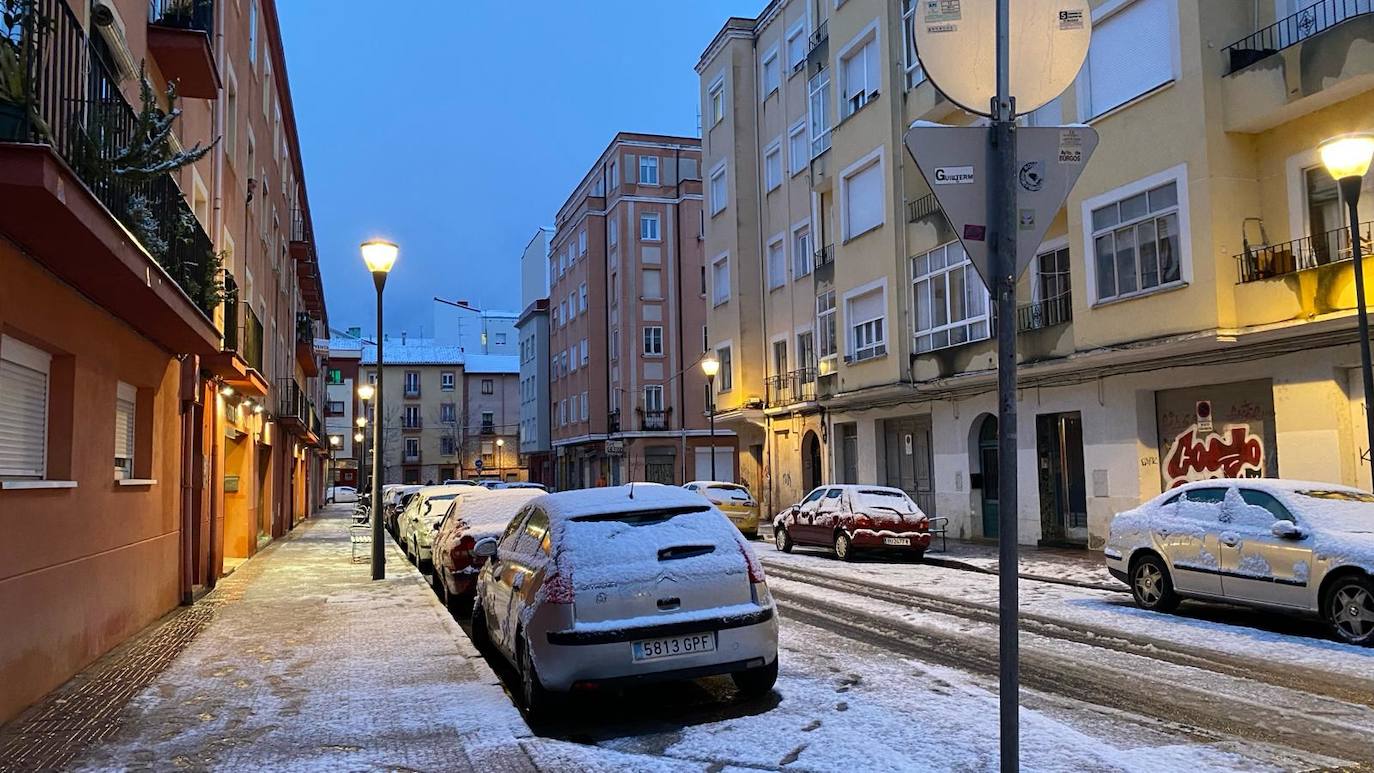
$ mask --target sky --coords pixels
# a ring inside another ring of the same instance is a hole
[[[416,0],[396,4],[342,0],[279,0],[278,6],[330,326],[375,330],[375,290],[357,249],[361,241],[381,235],[400,244],[400,256],[385,288],[385,325],[387,332],[432,335],[432,297],[462,299],[484,308],[519,311],[519,257],[539,226],[551,226],[557,210],[618,130],[698,136],[699,82],[693,66],[728,16],[756,16],[767,0],[531,0]]]

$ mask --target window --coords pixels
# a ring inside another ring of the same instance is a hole
[[[555,306],[551,308],[551,325],[553,328],[557,328],[561,325],[559,308]]]
[[[722,73],[711,85],[708,91],[708,113],[710,120],[710,125],[714,126],[723,120],[725,113],[724,82],[724,77]]]
[[[566,299],[565,299],[560,302],[558,309],[560,320],[561,318],[560,326],[567,324],[570,318],[569,311]]]
[[[441,451],[441,455],[446,456],[452,456],[456,454],[456,441],[454,437],[450,436],[442,436],[440,440]]]
[[[828,67],[817,73],[808,83],[808,121],[810,129],[811,153],[812,158],[819,156],[831,147],[830,84],[830,73]]]
[[[709,186],[710,207],[712,215],[718,214],[726,208],[728,201],[726,170],[724,162],[711,172]]]
[[[845,240],[850,240],[882,225],[885,218],[883,168],[881,149],[858,162],[849,170],[842,173],[840,181],[840,195],[842,204],[843,236]]]
[[[568,316],[570,320],[576,318],[578,313],[577,300],[576,291],[570,291],[567,299],[567,303],[569,312]]]
[[[480,388],[483,395],[494,395],[494,379],[484,379],[481,380]]]
[[[786,271],[786,260],[784,243],[780,234],[773,239],[767,246],[767,263],[769,290],[776,289],[784,286],[787,282]]]
[[[612,189],[618,188],[620,184],[618,164],[613,160],[609,162],[608,167],[609,187]]]
[[[878,286],[846,299],[846,316],[850,337],[849,344],[851,355],[846,361],[860,361],[883,355],[886,351],[885,327],[886,303],[884,287]]]
[[[809,275],[813,269],[813,253],[810,242],[810,233],[809,224],[794,227],[792,234],[793,266],[793,275],[794,279]]]
[[[642,269],[641,297],[647,299],[661,299],[663,296],[662,292],[661,271],[657,269]]]
[[[925,75],[917,56],[913,34],[913,17],[919,0],[902,0],[902,26],[904,42],[904,48],[905,88],[910,89],[917,85],[925,79]]]
[[[339,416],[345,414],[345,405],[344,401],[327,401],[326,406],[326,415],[331,416]]]
[[[482,434],[493,434],[494,430],[494,412],[488,411],[483,411],[480,416]]]
[[[809,159],[807,152],[806,124],[804,120],[798,122],[789,130],[788,141],[788,160],[790,174],[794,176],[805,170]]]
[[[788,343],[785,338],[773,342],[772,346],[773,352],[773,365],[775,374],[784,374],[789,372],[788,363]]]
[[[585,229],[579,231],[578,236],[578,252],[579,256],[584,256],[587,252],[587,233]]]
[[[579,359],[577,355],[577,345],[573,344],[564,355],[568,360],[570,370],[575,372],[579,366]]]
[[[649,213],[640,215],[640,241],[659,241],[660,237],[659,222],[659,215],[655,213]]]
[[[929,252],[912,258],[913,295],[915,347],[917,352],[925,352],[985,339],[991,335],[990,301],[988,291],[958,241],[948,243]]]
[[[780,141],[776,141],[765,151],[764,164],[765,189],[769,192],[781,187],[783,175],[782,153]]]
[[[1038,293],[1038,299],[1042,301],[1053,301],[1062,299],[1067,304],[1071,289],[1070,255],[1069,248],[1065,247],[1037,255],[1035,289]]]
[[[1134,0],[1112,15],[1093,23],[1092,40],[1082,75],[1079,93],[1080,117],[1085,120],[1101,115],[1173,79],[1174,38],[1171,3],[1164,0]]]
[[[806,25],[804,21],[797,24],[787,32],[786,41],[786,60],[789,73],[795,73],[801,71],[804,67],[807,55],[807,38],[805,32]]]
[[[780,83],[780,64],[777,46],[765,53],[762,63],[762,74],[761,93],[765,100],[774,92],[779,90]]]
[[[581,395],[581,420],[584,422],[589,419],[589,405],[588,392],[584,391]]]
[[[657,413],[664,411],[663,392],[663,385],[646,385],[643,392],[644,398],[644,408],[646,413]]]
[[[797,334],[796,339],[797,367],[809,369],[816,365],[813,335],[810,331]],[[809,378],[814,379],[814,373]]]
[[[578,303],[579,311],[586,312],[587,308],[587,300],[588,294],[587,283],[583,282],[579,287],[578,292]]]
[[[248,32],[249,32],[249,47],[248,56],[250,64],[256,64],[257,42],[257,25],[258,11],[257,0],[251,0],[249,7]]]
[[[731,347],[727,346],[717,349],[717,356],[719,363],[719,369],[716,381],[718,387],[717,392],[725,392],[731,390],[733,386],[733,375],[731,351]]]
[[[453,391],[455,387],[455,371],[443,371],[441,374],[441,389],[444,391]],[[407,374],[407,385],[409,385],[409,374]]]
[[[418,395],[420,391],[420,375],[418,371],[406,371],[404,377],[404,391],[407,396],[411,396]]]
[[[856,112],[877,97],[881,80],[878,59],[878,43],[876,28],[867,32],[867,38],[863,41],[852,45],[839,59],[841,78],[842,98],[840,106],[842,120]]]
[[[498,345],[505,345],[507,342],[507,337],[506,333],[499,332],[494,334],[495,344]]]
[[[587,338],[583,338],[580,343],[581,357],[581,362],[584,367],[589,365],[589,341]]]
[[[136,387],[119,381],[116,388],[114,434],[114,478],[120,480],[132,478],[135,449],[136,404],[137,400]]]
[[[1092,240],[1098,302],[1126,296],[1181,281],[1180,209],[1178,198],[1178,180],[1147,190],[1091,211]]]
[[[226,102],[225,156],[233,166],[235,162],[235,154],[237,150],[238,124],[239,124],[238,111],[237,85],[231,73],[225,80]]]
[[[336,385],[344,383],[343,381],[341,369],[337,368],[329,368],[327,372],[327,383]]]
[[[404,406],[403,413],[403,427],[413,429],[422,427],[421,408],[418,404],[409,404]]]
[[[450,424],[456,423],[456,403],[447,402],[440,405],[440,419],[441,423]]]
[[[817,296],[817,331],[819,346],[817,353],[819,358],[824,359],[836,356],[838,352],[837,341],[835,292],[831,289]]]
[[[611,335],[610,349],[611,347],[610,358],[613,361],[617,361],[619,356],[620,331],[617,329],[613,329]]]
[[[1287,508],[1269,493],[1254,489],[1240,488],[1238,492],[1245,503],[1268,510],[1275,520],[1294,522],[1295,518]]]
[[[713,306],[719,306],[729,301],[731,294],[731,280],[728,254],[723,254],[712,263],[712,278]]]
[[[565,252],[560,251],[559,256],[558,274],[560,278],[566,274],[567,268],[567,256]]]
[[[618,221],[614,219],[611,219],[608,225],[608,234],[607,239],[608,243],[608,247],[613,248],[618,245]]]
[[[644,185],[659,185],[659,158],[655,156],[639,156],[639,184]]]
[[[660,326],[646,326],[643,330],[643,354],[653,356],[659,356],[663,354],[663,328]]]
[[[415,437],[405,437],[404,449],[405,461],[411,462],[419,460],[420,456],[420,447],[419,438]]]

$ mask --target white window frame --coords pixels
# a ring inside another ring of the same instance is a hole
[[[792,253],[792,275],[794,280],[811,274],[814,269],[814,255],[815,251],[812,238],[811,223],[809,219],[793,224],[789,232],[789,248]],[[800,231],[806,231],[807,244],[805,249],[798,250],[797,238]]]
[[[707,108],[712,127],[724,121],[726,111],[725,75],[723,71],[715,77],[708,88]],[[719,113],[715,112],[716,108],[716,97],[719,97]]]
[[[729,253],[725,252],[717,256],[712,262],[711,282],[712,286],[712,299],[713,307],[718,307],[729,302],[731,295],[731,284],[732,280]],[[718,277],[717,267],[723,265],[725,282],[721,283],[717,281]]]
[[[837,100],[839,108],[839,120],[842,122],[876,99],[882,92],[882,68],[883,62],[880,31],[877,18],[855,36],[835,57],[836,67],[841,87],[840,91],[841,99]],[[870,76],[866,62],[864,69],[865,79],[864,83],[863,100],[857,105],[851,107],[850,101],[842,96],[847,90],[844,77],[846,61],[856,55],[862,55],[863,50],[871,42],[876,48],[877,71],[873,74],[875,81],[870,83]]]
[[[587,230],[584,228],[578,231],[578,252],[579,256],[585,255],[587,252]]]
[[[808,44],[806,37],[807,19],[803,18],[786,31],[784,49],[787,56],[786,64],[788,71],[788,78],[804,70],[808,52],[807,50]],[[799,39],[801,40],[800,56],[794,58],[793,43]]]
[[[651,186],[658,186],[660,183],[659,157],[652,155],[640,155],[638,162],[638,185]],[[647,179],[647,172],[652,172],[652,181]]]
[[[729,199],[727,165],[726,161],[722,160],[711,171],[708,180],[708,194],[712,216],[718,215],[727,208]],[[716,185],[718,178],[720,182],[720,194],[716,195]]]
[[[404,454],[403,464],[407,460],[420,457],[420,439],[416,437],[406,437],[403,450]],[[413,446],[414,452],[410,452]]]
[[[664,355],[663,334],[664,328],[660,325],[645,325],[642,330],[642,354],[647,357],[660,357]]]
[[[990,339],[994,333],[992,325],[992,298],[959,241],[954,240],[912,257],[908,262],[912,309],[911,314],[912,350],[917,353],[936,351],[965,345],[969,343]],[[967,303],[964,317],[959,320],[951,320],[949,310],[951,301],[948,289],[949,275],[957,270],[963,272],[966,289],[972,286],[969,279],[976,280],[982,294],[982,314],[971,315],[967,313]],[[945,283],[945,323],[919,328],[921,301],[917,296],[918,286],[925,282],[927,288],[937,281]],[[930,256],[941,252],[942,266],[933,270],[929,268]],[[918,273],[916,263],[924,260],[927,269]],[[945,341],[937,346],[932,339],[942,335]],[[949,259],[956,254],[958,258],[957,263]],[[962,340],[952,341],[956,335]]]
[[[920,0],[902,0],[903,62],[905,77],[905,89],[910,90],[927,79],[919,59],[915,54],[915,44],[912,38],[913,30],[913,17]]]
[[[0,468],[0,479],[8,478],[41,479],[47,478],[47,459],[50,448],[49,437],[51,426],[52,391],[51,378],[51,355],[47,352],[8,336],[0,335],[0,358],[20,367],[41,373],[44,381],[44,404],[42,418],[42,437],[39,456],[40,465],[37,469],[21,468]]]
[[[782,145],[782,139],[780,137],[775,139],[765,148],[763,158],[763,168],[766,194],[781,187],[785,175]],[[773,168],[771,158],[776,157],[776,168]]]
[[[845,358],[847,362],[858,363],[882,357],[887,353],[887,334],[890,329],[888,320],[887,277],[883,277],[847,291],[843,296],[843,302],[845,323],[844,332]],[[882,312],[881,316],[860,320],[854,319],[851,310],[853,300],[876,290],[881,290]],[[869,327],[876,321],[881,321],[881,335],[866,341],[862,347],[858,338],[861,328]]]
[[[1170,77],[1156,86],[1151,87],[1119,104],[1094,113],[1091,96],[1090,67],[1086,60],[1074,83],[1078,118],[1080,122],[1091,123],[1131,105],[1146,95],[1152,94],[1176,82],[1180,78],[1181,68],[1180,31],[1177,4],[1171,0],[1166,0],[1164,4],[1169,16],[1171,49],[1170,53],[1171,67]],[[1092,10],[1092,26],[1096,27],[1139,0],[1108,0]]]
[[[806,170],[809,162],[809,144],[806,133],[807,123],[803,117],[788,130],[788,149],[787,158],[789,175],[795,176]],[[800,149],[798,145],[798,139],[800,143]]]
[[[728,339],[717,344],[713,347],[720,365],[720,369],[714,381],[717,395],[729,392],[733,389],[734,375],[733,370],[734,364],[733,339]],[[728,352],[730,356],[726,357],[720,356],[724,352]]]
[[[587,305],[588,291],[586,282],[582,282],[579,286],[578,291],[578,295],[579,311],[585,313],[587,309]]]
[[[660,219],[659,213],[641,213],[639,217],[640,227],[640,242],[657,242],[661,241]],[[652,234],[646,235],[646,225],[652,222]]]
[[[580,343],[580,357],[582,365],[585,367],[589,365],[589,338],[583,338]]]
[[[838,177],[838,189],[837,203],[839,207],[841,223],[840,231],[844,242],[848,242],[873,231],[879,230],[886,224],[887,210],[887,184],[885,164],[885,150],[883,146],[879,146],[841,171]],[[875,164],[878,166],[882,189],[879,195],[883,210],[881,221],[861,232],[851,233],[846,197],[850,179]]]
[[[788,281],[788,264],[787,249],[784,234],[780,232],[770,237],[767,241],[765,251],[765,267],[769,292],[785,287]],[[778,256],[775,263],[774,255]]]
[[[1187,164],[1186,162],[1085,200],[1081,204],[1086,291],[1093,307],[1134,299],[1189,286],[1193,279],[1191,252],[1191,230]],[[1179,235],[1179,280],[1144,290],[1138,289],[1131,293],[1103,298],[1098,297],[1097,271],[1092,211],[1112,203],[1120,201],[1169,183],[1175,182]]]
[[[664,387],[660,384],[644,385],[642,394],[645,413],[659,413],[666,410],[664,402]],[[657,407],[650,407],[651,403],[649,396],[651,394],[657,395],[654,401]]]
[[[814,320],[816,336],[815,342],[817,362],[834,361],[839,357],[841,350],[839,342],[841,338],[841,329],[839,325],[837,295],[835,291],[831,289],[818,294],[816,298]],[[834,350],[829,352],[824,352],[822,345],[822,334],[825,330],[827,320],[833,320],[835,329],[830,335],[830,343]],[[829,308],[822,312],[821,305],[822,299],[829,297]]]
[[[833,77],[829,67],[824,67],[808,80],[807,121],[810,144],[810,157],[816,159],[831,147],[831,133],[833,129],[832,111],[833,95],[831,89]],[[815,132],[818,125],[816,113],[818,95],[820,99],[821,124],[823,131]]]
[[[778,46],[775,44],[765,52],[760,61],[760,86],[761,100],[766,100],[774,93],[779,91],[782,82],[781,63]],[[771,84],[769,76],[770,66],[772,70],[773,76]]]

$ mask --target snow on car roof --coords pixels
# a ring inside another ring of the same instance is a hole
[[[1271,492],[1293,492],[1309,490],[1363,493],[1359,489],[1336,483],[1273,478],[1220,478],[1200,481],[1193,481],[1169,490],[1165,494],[1205,487],[1239,485]]]
[[[533,502],[546,512],[551,522],[576,518],[581,516],[641,511],[663,508],[690,507],[699,507],[704,504],[700,494],[678,487],[652,483],[636,483],[621,486],[584,489],[541,495]]]
[[[436,485],[420,487],[418,491],[419,496],[426,499],[439,496],[453,495],[467,493],[472,491],[474,487],[463,485]]]
[[[450,504],[449,517],[461,519],[465,526],[464,531],[477,539],[501,534],[512,519],[524,505],[542,495],[538,489],[527,489],[473,490],[469,488]]]

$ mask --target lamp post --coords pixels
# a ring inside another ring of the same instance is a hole
[[[497,477],[504,481],[503,466],[503,448],[505,444],[504,438],[498,437],[495,442],[496,449],[495,458],[497,469]]]
[[[396,261],[399,249],[396,244],[383,240],[369,240],[360,246],[363,259],[374,280],[377,295],[376,322],[376,345],[377,355],[375,392],[376,406],[380,406],[383,401],[383,342],[383,291],[387,276]],[[379,510],[380,500],[380,461],[383,447],[381,410],[375,410],[373,425],[373,460],[370,501],[371,505],[372,529],[371,572],[373,580],[385,579],[385,562],[383,524]]]
[[[1364,177],[1374,158],[1374,134],[1351,134],[1331,138],[1320,144],[1319,151],[1323,164],[1331,177],[1337,181],[1341,195],[1348,208],[1351,247],[1355,280],[1367,437],[1372,474],[1374,474],[1374,369],[1371,365],[1371,349],[1362,262],[1363,258],[1359,230],[1358,202]]]
[[[336,485],[334,466],[334,455],[337,450],[342,444],[342,436],[336,435],[329,435],[330,453],[328,459],[328,469],[327,474],[328,486],[333,489]]]
[[[360,415],[355,420],[360,442],[362,443],[362,452],[360,460],[360,488],[365,487],[370,491],[371,475],[366,473],[368,461],[365,429],[368,423],[366,417]],[[358,388],[358,393],[365,406],[370,402],[374,389],[369,385],[365,385]],[[362,396],[366,393],[366,397]]]
[[[711,480],[716,480],[715,418],[714,381],[720,367],[720,362],[714,353],[708,353],[701,362],[701,368],[707,379],[708,388],[709,412],[710,462]]]

